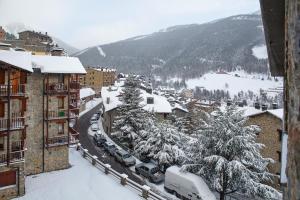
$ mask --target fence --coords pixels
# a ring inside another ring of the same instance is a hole
[[[97,156],[93,156],[89,153],[87,149],[85,149],[80,145],[82,144],[77,144],[76,150],[80,152],[84,158],[91,162],[94,166],[102,171],[106,174],[110,174],[111,175],[118,180],[119,180],[121,185],[130,187],[137,191],[144,199],[162,200],[166,200],[166,199],[157,194],[152,191],[151,190],[149,186],[145,185],[141,185],[135,182],[128,178],[129,177],[125,174],[121,174],[114,170],[114,168],[113,170],[109,164],[105,164],[98,160]]]

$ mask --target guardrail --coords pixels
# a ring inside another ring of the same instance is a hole
[[[88,150],[83,148],[80,143],[76,145],[76,150],[78,151],[83,155],[81,156],[91,162],[91,164],[108,175],[109,174],[113,176],[115,178],[120,181],[120,184],[124,186],[128,186],[134,189],[145,199],[162,200],[166,200],[166,199],[159,195],[153,192],[149,186],[145,185],[141,185],[135,182],[128,178],[129,177],[125,174],[121,174],[113,169],[111,167],[109,164],[106,164],[98,160],[97,156],[94,156],[89,153],[88,154]]]

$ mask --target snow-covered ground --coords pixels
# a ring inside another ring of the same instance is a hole
[[[79,117],[80,117],[85,114],[85,113],[89,111],[101,103],[102,103],[102,98],[94,98],[94,99],[89,101],[89,102],[86,103],[86,109],[84,111],[80,112]]]
[[[142,199],[136,191],[129,187],[125,187],[120,184],[119,181],[110,176],[106,175],[93,166],[86,160],[82,158],[79,152],[74,149],[70,149],[70,164],[73,166],[69,169],[35,175],[26,178],[26,195],[16,199],[21,200],[41,200],[39,199],[48,200],[80,200],[84,199],[91,200],[97,200],[101,199],[106,200],[120,199],[125,200],[138,200]]]
[[[218,89],[228,91],[230,95],[234,95],[238,94],[238,92],[242,91],[246,92],[250,90],[257,94],[259,94],[260,89],[267,90],[278,88],[283,88],[283,81],[279,78],[277,82],[272,78],[272,80],[267,80],[267,76],[255,74],[254,75],[243,73],[239,73],[231,72],[233,73],[224,74],[210,73],[206,74],[199,78],[192,79],[186,80],[187,87],[190,89],[194,89],[196,87],[202,87],[208,90],[216,90]],[[235,76],[237,73],[240,77]],[[261,80],[262,77],[265,80]]]

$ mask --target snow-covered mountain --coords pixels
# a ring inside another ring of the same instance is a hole
[[[114,66],[121,72],[132,72],[149,75],[150,71],[163,78],[176,76],[183,78],[196,78],[210,71],[216,71],[220,69],[227,71],[233,71],[238,67],[250,73],[267,73],[268,71],[266,51],[261,16],[259,12],[255,13],[233,16],[217,20],[203,24],[196,24],[173,26],[148,35],[141,35],[114,43],[91,47],[76,53],[73,55],[78,57],[84,65],[97,66]]]

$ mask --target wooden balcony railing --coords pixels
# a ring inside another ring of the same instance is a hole
[[[9,85],[11,86],[5,85],[0,85],[0,96],[8,96],[8,91],[10,91],[10,96],[24,96],[25,94],[25,84],[20,84],[18,85]]]
[[[10,130],[23,129],[25,126],[25,117],[14,117],[10,119]],[[8,119],[6,118],[0,118],[0,129],[1,131],[9,129],[8,128]]]
[[[53,94],[66,93],[68,92],[68,88],[67,85],[66,85],[63,83],[53,83],[49,84],[46,84],[45,87],[45,92],[49,94]]]
[[[79,90],[80,88],[80,83],[78,82],[70,82],[70,89],[73,90]]]
[[[24,156],[25,150],[20,150],[22,151],[15,151],[10,153],[10,163],[14,162],[23,161],[24,161]],[[7,162],[7,154],[5,153],[0,153],[0,164],[8,163]]]
[[[68,118],[68,111],[65,109],[59,109],[61,110],[52,111],[48,111],[48,115],[47,117],[47,112],[45,112],[45,116],[47,120],[56,119],[63,119]]]
[[[67,135],[63,135],[61,136],[49,137],[47,141],[46,139],[46,147],[52,147],[57,146],[64,145],[68,144],[68,137]]]

